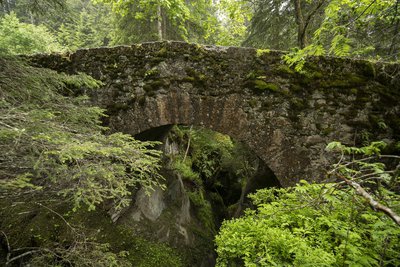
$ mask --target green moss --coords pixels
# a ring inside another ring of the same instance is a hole
[[[371,101],[371,100],[370,96],[357,95],[359,96],[357,97],[356,101],[358,104],[363,106],[367,103]]]
[[[367,77],[371,77],[375,78],[376,76],[376,70],[374,65],[373,62],[367,61],[360,67],[363,75]]]
[[[146,82],[147,83],[143,85],[143,89],[148,93],[156,91],[163,87],[167,86],[168,84],[168,82],[167,81],[163,79],[158,79],[160,80],[153,80]]]
[[[258,101],[259,100],[254,99],[250,99],[248,102],[250,106],[250,107],[254,108],[257,107]]]
[[[203,59],[206,55],[207,57],[207,52],[203,46],[196,44],[195,43],[195,47],[193,55],[192,54],[191,59],[195,59],[195,58],[199,60]]]
[[[150,267],[157,266],[168,267],[173,266],[179,267],[185,265],[178,252],[174,249],[165,244],[151,241],[141,238],[132,238],[131,242],[132,248],[127,252],[129,253],[127,258],[134,266],[143,267]]]
[[[18,202],[9,200],[0,199],[0,206],[9,208],[0,211],[0,229],[7,233],[8,237],[14,248],[31,247],[51,248],[57,243],[68,248],[68,244],[72,244],[77,241],[88,242],[96,242],[100,244],[108,244],[110,252],[117,254],[125,254],[127,259],[133,266],[146,267],[161,266],[165,267],[176,266],[185,266],[184,262],[179,252],[166,244],[146,239],[134,233],[134,229],[121,225],[114,224],[107,213],[99,209],[89,212],[85,208],[80,209],[75,212],[71,212],[71,207],[67,204],[61,201],[56,204],[47,203],[48,206],[41,206],[34,201],[24,200],[19,197]]]
[[[189,68],[189,67],[185,69],[185,71],[189,77],[190,76],[195,77],[199,75],[199,72],[196,70],[192,68]]]
[[[350,93],[356,95],[358,93],[358,89],[356,88],[352,88],[350,91]]]
[[[271,91],[275,92],[279,90],[279,86],[278,85],[273,83],[269,83],[259,79],[258,79],[254,81],[254,88],[263,91]]]
[[[327,128],[323,128],[321,132],[322,135],[327,136],[334,131],[334,128],[330,127],[325,127]]]
[[[205,228],[205,229],[209,229],[212,233],[216,233],[214,218],[211,203],[205,199],[203,194],[201,190],[197,190],[192,192],[188,192],[188,195],[191,202],[195,208],[196,212],[196,216],[200,221]]]
[[[146,96],[144,95],[139,95],[141,96],[137,97],[137,100],[140,106],[144,106],[146,102]]]
[[[318,79],[320,79],[324,77],[324,74],[321,72],[317,71],[313,71],[311,74],[313,78]]]
[[[302,92],[304,91],[303,87],[297,84],[293,83],[294,84],[290,84],[290,90],[295,93],[298,92]]]
[[[182,80],[184,82],[189,82],[194,83],[196,79],[194,77],[190,76],[185,76],[187,77],[183,77]]]
[[[157,68],[153,68],[145,72],[144,77],[146,79],[154,78],[159,76],[160,73],[158,69]]]
[[[197,80],[204,81],[206,80],[206,75],[199,73],[197,78],[199,79]]]
[[[108,114],[114,114],[119,112],[120,111],[125,111],[129,109],[130,107],[127,103],[119,102],[113,102],[112,104],[107,107],[107,110]]]
[[[257,57],[259,57],[269,54],[271,52],[270,49],[257,49],[256,54]]]
[[[308,75],[304,75],[304,73],[297,75],[297,83],[301,85],[299,86],[309,87],[314,81],[312,77]]]
[[[176,171],[180,174],[181,174],[183,180],[189,181],[193,183],[197,186],[201,186],[203,185],[203,181],[200,177],[199,173],[193,171],[192,168],[192,161],[190,157],[186,157],[185,161],[182,160],[184,159],[178,159],[174,160],[173,165],[173,169]]]
[[[207,76],[204,74],[192,68],[186,68],[185,70],[187,74],[188,75],[181,80],[183,81],[190,82],[201,87],[204,86],[207,80]]]
[[[167,47],[163,47],[155,54],[159,57],[166,57],[168,56],[168,52],[166,48]]]
[[[253,70],[249,72],[246,76],[246,80],[250,80],[250,81],[258,78],[259,77],[266,77],[265,75],[265,71],[260,69],[256,70]]]
[[[345,119],[347,120],[351,120],[355,118],[355,116],[356,118],[358,114],[358,110],[357,109],[353,107],[354,108],[350,108],[344,115]]]
[[[295,71],[288,66],[289,65],[284,64],[280,64],[276,69],[275,73],[280,74],[285,76],[294,75],[295,73]]]
[[[249,80],[255,79],[257,76],[256,72],[252,71],[250,72],[246,75],[246,79]]]
[[[307,101],[300,98],[294,98],[290,99],[291,108],[294,110],[299,111],[304,109],[308,106],[303,102]]]
[[[155,56],[150,58],[147,60],[153,64],[155,64],[165,61],[165,57],[157,56]]]
[[[190,59],[190,61],[202,61],[200,60],[204,59],[204,54],[199,54],[195,55],[189,55],[188,54],[187,59]]]
[[[345,76],[345,79],[351,84],[358,85],[362,85],[366,83],[366,79],[363,77],[355,74],[352,74]]]
[[[346,88],[360,86],[364,85],[367,81],[364,77],[354,74],[347,74],[349,75],[345,75],[342,77],[338,77],[324,80],[320,82],[320,86],[324,88]]]

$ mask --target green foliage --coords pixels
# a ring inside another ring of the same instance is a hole
[[[260,56],[266,55],[270,53],[270,49],[257,49],[256,53],[257,57],[262,57]]]
[[[2,59],[2,73],[4,78],[1,82],[1,106],[0,131],[1,149],[6,152],[0,155],[2,167],[0,174],[0,189],[12,193],[9,189],[14,188],[16,193],[28,186],[45,191],[49,188],[58,190],[58,194],[72,198],[76,209],[83,204],[91,211],[95,206],[107,200],[113,200],[116,207],[121,208],[130,202],[130,189],[140,184],[149,190],[158,183],[159,151],[149,149],[154,143],[140,142],[127,135],[119,133],[108,135],[102,133],[105,128],[99,125],[103,110],[89,105],[87,97],[83,96],[74,97],[73,86],[92,88],[98,86],[98,82],[87,76],[81,75],[75,77],[57,73],[52,71],[36,69],[11,60]]]
[[[251,20],[253,13],[253,9],[249,1],[237,0],[220,0],[216,7],[218,10],[218,18],[219,22],[214,33],[215,44],[219,45],[228,46],[240,46],[243,42],[245,38],[247,30],[247,23]]]
[[[367,156],[376,155],[380,155],[382,149],[384,149],[387,145],[385,142],[381,141],[372,142],[372,143],[366,146],[360,147],[352,147],[346,146],[339,142],[335,141],[328,144],[326,148],[329,151],[334,151],[341,152],[344,154],[350,155],[355,154],[361,154]]]
[[[292,51],[283,58],[291,66],[295,66],[296,71],[301,72],[307,56],[331,55],[341,57],[361,57],[373,59],[398,60],[399,50],[399,44],[398,37],[400,21],[400,15],[398,11],[398,0],[381,0],[373,1],[365,0],[349,1],[345,0],[315,1],[298,0],[294,1],[259,0],[255,1],[254,15],[249,26],[246,39],[244,44],[262,48],[271,48]],[[297,50],[296,46],[302,48]]]
[[[88,97],[82,94],[100,86],[99,82],[84,74],[71,76],[44,69],[33,68],[13,58],[1,58],[0,63],[1,78],[0,83],[0,151],[0,188],[2,209],[0,214],[3,237],[13,241],[11,254],[17,261],[20,249],[18,245],[32,250],[31,264],[37,266],[48,264],[72,264],[78,266],[92,266],[93,262],[98,266],[130,266],[123,251],[112,248],[103,240],[98,242],[92,233],[78,222],[76,226],[68,222],[66,216],[84,211],[86,216],[101,205],[107,206],[115,212],[128,205],[132,199],[131,193],[134,188],[141,187],[150,192],[154,186],[163,186],[158,173],[160,152],[152,149],[156,142],[140,142],[125,134],[120,133],[104,134],[108,130],[99,123],[104,114],[103,110],[90,104]],[[57,235],[61,224],[66,229]],[[63,205],[61,211],[58,205]],[[20,235],[24,240],[19,240]]]
[[[224,222],[216,239],[218,256],[217,266],[231,266],[237,263],[247,266],[399,266],[400,248],[400,231],[398,219],[400,198],[397,192],[400,183],[398,167],[389,172],[381,159],[400,159],[394,155],[381,155],[381,150],[387,145],[379,141],[363,147],[348,147],[338,142],[332,142],[327,146],[327,150],[341,153],[340,160],[329,173],[343,182],[320,184],[312,184],[302,181],[296,187],[280,189],[263,189],[250,196],[257,210],[247,210],[244,217]]]
[[[56,39],[44,25],[37,26],[30,24],[20,22],[14,13],[6,15],[0,19],[0,53],[7,54],[28,54],[42,52],[60,51],[61,47],[56,40]]]
[[[173,165],[173,169],[179,173],[182,177],[182,179],[191,181],[200,187],[203,183],[200,177],[199,173],[193,171],[191,159],[188,156],[184,161],[182,158],[176,159],[174,160]]]
[[[175,249],[172,248],[165,244],[147,240],[140,238],[133,238],[130,242],[130,248],[131,248],[127,257],[131,264],[131,266],[144,267],[154,267],[152,266],[168,267],[172,266],[181,267],[185,266],[180,256]]]
[[[393,54],[398,46],[395,36],[397,33],[396,22],[398,26],[399,15],[396,10],[397,2],[393,0],[387,1],[386,0],[372,1],[365,0],[351,1],[336,0],[330,1],[325,10],[325,16],[319,28],[314,35],[314,43],[324,44],[329,47],[329,53],[338,56],[346,56],[350,54],[368,56],[381,55],[379,56],[395,59],[395,54]]]
[[[337,177],[358,190],[358,194],[362,195],[371,207],[387,214],[400,225],[400,218],[395,218],[399,212],[396,202],[400,201],[398,193],[398,189],[400,185],[400,174],[398,170],[398,161],[400,157],[393,155],[382,155],[381,151],[387,147],[387,144],[381,141],[378,141],[362,147],[349,147],[344,145],[339,142],[331,142],[327,147],[327,151],[337,152],[341,154],[339,162],[335,164],[329,174]],[[397,166],[394,170],[388,170],[386,163]]]
[[[213,12],[212,6],[208,0],[196,1],[185,1],[181,0],[165,1],[125,1],[103,0],[95,0],[94,3],[104,3],[109,4],[117,15],[121,16],[119,21],[121,33],[130,34],[137,41],[148,41],[168,39],[176,39],[197,41],[198,36],[203,40],[209,37],[208,32],[213,30],[213,26],[216,21],[212,16]],[[124,42],[128,41],[126,37],[120,36],[119,42]],[[136,22],[141,27],[137,27],[132,21]],[[143,40],[142,33],[146,36]],[[130,18],[126,21],[124,17]]]
[[[232,45],[239,46],[244,38],[246,28],[246,24],[250,19],[252,12],[251,5],[246,1],[239,0],[231,1],[218,1],[217,3],[209,0],[187,1],[180,0],[166,1],[126,1],[104,0],[95,0],[94,3],[105,3],[111,6],[116,17],[114,34],[112,44],[125,44],[136,42],[163,40],[181,40],[191,42],[222,45]]]
[[[68,266],[72,264],[83,267],[90,266],[138,266],[142,267],[153,266],[167,267],[172,266],[184,266],[182,259],[177,251],[165,244],[139,237],[132,228],[124,225],[117,225],[113,223],[106,212],[100,209],[91,212],[81,209],[74,212],[69,212],[69,203],[43,200],[36,202],[31,201],[31,196],[23,197],[19,195],[17,199],[0,199],[0,205],[8,209],[0,209],[0,229],[6,233],[11,247],[11,259],[17,256],[22,252],[33,252],[29,260],[25,259],[24,264],[28,262],[34,266]],[[0,234],[0,239],[5,243],[4,236]],[[2,257],[0,257],[0,266],[4,264]]]
[[[318,56],[322,55],[326,52],[325,51],[323,47],[319,45],[310,45],[302,49],[294,49],[290,52],[284,55],[283,59],[290,67],[294,67],[295,71],[299,72],[300,73],[304,73],[303,67],[306,62],[307,57],[310,56]]]
[[[355,195],[351,188],[344,188],[334,184],[310,184],[303,182],[295,187],[283,189],[264,189],[251,196],[253,203],[257,206],[257,210],[253,211],[248,210],[244,217],[224,222],[216,239],[218,258],[217,266],[231,266],[236,262],[243,262],[245,266],[374,266],[392,264],[398,267],[400,229],[384,215],[365,207],[363,199]]]
[[[210,231],[215,234],[216,229],[215,228],[215,224],[214,217],[212,209],[212,207],[209,201],[205,199],[204,192],[200,189],[192,192],[188,192],[188,195],[191,202],[195,208],[197,218],[202,222],[203,227],[204,227]]]
[[[28,13],[32,16],[34,14],[44,14],[47,12],[62,11],[66,6],[66,0],[0,0],[0,5],[5,13],[10,11],[14,8],[22,12],[22,9],[24,9],[23,12]]]
[[[232,157],[231,152],[234,146],[234,145],[230,137],[207,129],[194,129],[182,127],[174,127],[173,132],[182,139],[187,138],[189,140],[180,140],[180,142],[185,142],[189,147],[188,155],[185,157],[180,156],[173,160],[173,168],[179,172],[184,179],[188,179],[195,183],[198,187],[202,187],[204,182],[209,182],[213,180],[215,175],[220,169],[223,163],[221,162],[229,160],[228,158]],[[186,153],[187,146],[183,146],[182,154]],[[190,144],[188,143],[190,138]]]
[[[182,143],[181,154],[186,154],[186,148],[188,153],[185,160],[180,156],[173,160],[173,165],[181,174],[183,178],[187,177],[201,188],[205,185],[211,188],[220,188],[223,186],[218,178],[220,172],[226,172],[236,180],[229,182],[231,187],[234,183],[238,183],[244,186],[246,179],[253,176],[256,172],[258,159],[244,144],[232,140],[229,136],[207,129],[180,127],[174,127],[173,131],[175,135],[179,137],[178,143]],[[189,138],[191,140],[188,150],[188,142]]]
[[[191,127],[175,126],[170,133],[169,139],[173,142],[179,145],[179,154],[176,156],[171,155],[172,168],[180,174],[184,183],[197,219],[201,222],[202,227],[205,227],[214,233],[218,224],[227,214],[226,207],[239,200],[241,190],[245,186],[247,178],[251,177],[255,174],[258,161],[256,156],[252,153],[243,144],[235,142],[228,136],[208,129],[203,129]]]
[[[58,41],[64,46],[70,50],[75,50],[79,48],[90,48],[108,45],[111,40],[114,33],[113,26],[112,28],[113,17],[111,13],[105,5],[99,4],[95,6],[90,2],[86,3],[69,1],[70,11],[70,17],[60,24],[56,33]]]
[[[248,25],[246,36],[244,41],[244,45],[248,45],[259,48],[269,48],[283,50],[288,50],[301,45],[298,43],[299,35],[299,26],[303,32],[301,34],[305,35],[305,40],[308,40],[313,31],[317,28],[322,18],[324,1],[315,1],[301,0],[291,1],[269,0],[256,0],[251,2],[252,8],[254,13]],[[301,10],[298,15],[295,8],[296,2],[299,2]],[[304,22],[300,24],[299,14]]]

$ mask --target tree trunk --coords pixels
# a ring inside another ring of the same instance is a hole
[[[9,0],[4,0],[6,1],[2,1],[1,4],[2,4],[4,13],[9,14],[10,14],[10,5]]]
[[[398,14],[399,4],[400,0],[398,0],[396,1],[395,10],[395,17],[397,18],[395,23],[395,28],[393,36],[389,50],[388,55],[391,57],[395,55],[396,53],[397,38],[399,33],[400,23],[400,19],[398,18]],[[397,60],[399,58],[394,58],[394,60]]]
[[[161,5],[158,5],[157,8],[157,27],[158,37],[159,41],[162,41],[164,39],[162,26],[162,12]]]
[[[304,48],[308,43],[306,32],[306,26],[302,10],[301,4],[301,0],[293,0],[294,7],[295,11],[296,23],[298,27],[297,40],[298,45],[300,48]]]

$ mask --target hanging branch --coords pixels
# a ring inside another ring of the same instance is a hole
[[[347,179],[347,178],[342,175],[338,175],[341,179],[345,181],[345,183],[355,189],[357,194],[363,197],[374,210],[380,211],[384,213],[390,217],[396,224],[400,226],[400,216],[395,213],[392,209],[386,206],[381,204],[377,201],[358,183],[352,180]]]
[[[189,151],[191,140],[191,133],[193,125],[192,127],[192,124],[189,130],[188,139],[189,137],[187,147],[184,155],[183,162],[185,162],[187,156]]]
[[[11,249],[8,237],[5,232],[1,231],[0,232],[5,238],[6,243],[7,247],[7,252],[6,261],[7,263],[10,259],[11,253]]]

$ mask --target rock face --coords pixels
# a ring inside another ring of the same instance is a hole
[[[69,73],[84,72],[103,82],[103,87],[92,94],[93,102],[106,109],[109,116],[109,126],[114,130],[134,135],[152,128],[173,124],[179,124],[203,126],[231,136],[248,144],[270,167],[283,186],[294,185],[299,179],[322,180],[325,168],[332,162],[323,152],[326,144],[334,140],[353,145],[363,141],[381,139],[398,140],[400,132],[400,85],[399,64],[376,64],[366,61],[321,57],[313,58],[305,64],[304,73],[296,73],[282,62],[282,52],[274,51],[268,52],[247,48],[203,46],[176,42],[157,42],[126,46],[80,50],[71,54],[55,55],[36,55],[30,58],[32,64]],[[148,201],[158,202],[158,210],[146,210],[146,206],[140,207],[142,216],[147,216],[151,221],[163,208],[163,203],[155,196]]]

